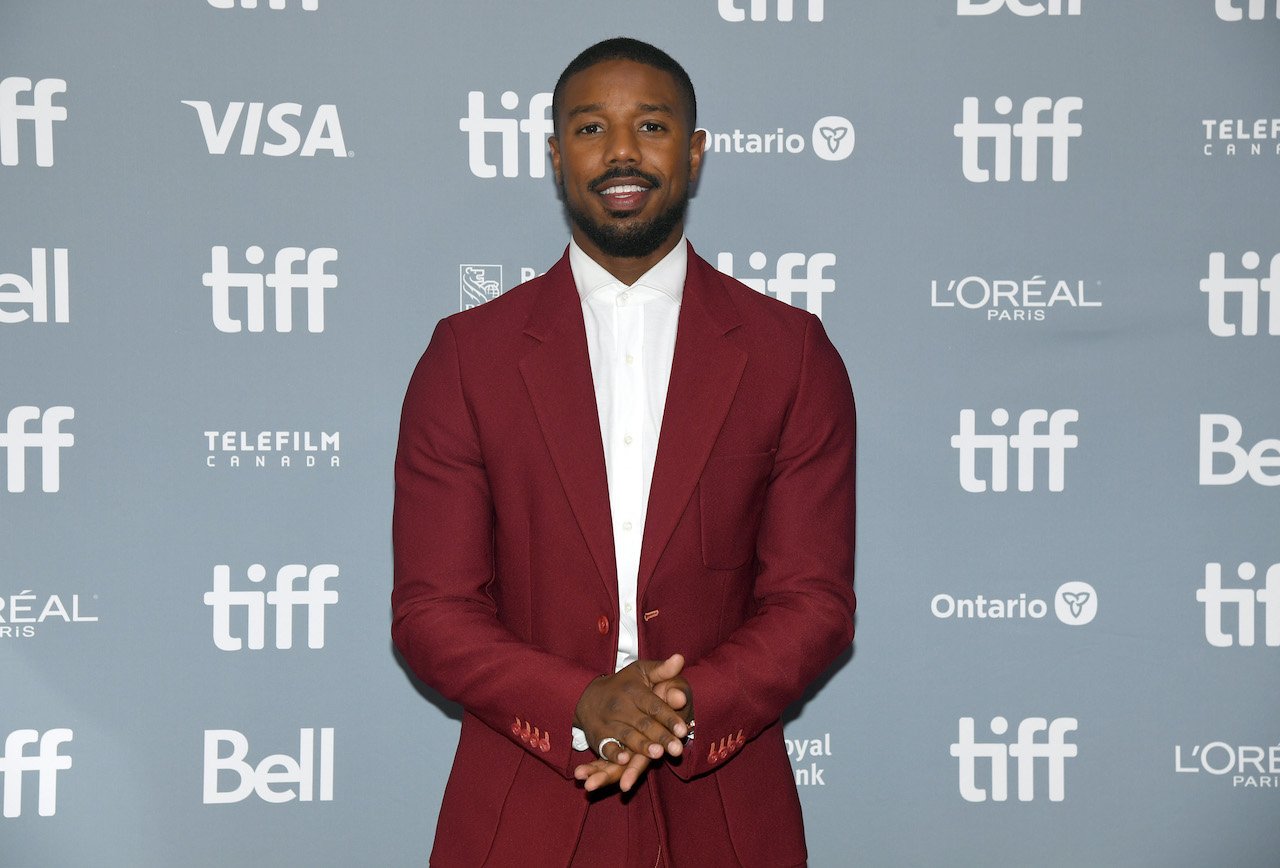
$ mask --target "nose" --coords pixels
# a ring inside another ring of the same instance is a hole
[[[634,131],[629,126],[621,125],[613,127],[609,130],[606,151],[606,158],[609,165],[628,164],[636,164],[639,160],[639,143]]]

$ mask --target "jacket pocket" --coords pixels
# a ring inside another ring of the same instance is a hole
[[[763,509],[765,493],[776,450],[766,452],[731,456],[714,456],[708,459],[699,482],[699,495],[703,559],[705,566],[714,569],[736,569],[746,564],[754,555],[757,532]]]

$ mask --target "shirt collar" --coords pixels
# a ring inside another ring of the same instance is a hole
[[[635,282],[633,288],[642,286],[655,290],[668,297],[678,305],[681,301],[687,272],[688,258],[687,243],[683,233],[674,248]],[[571,236],[569,244],[569,261],[578,293],[583,302],[596,291],[612,285],[621,286],[620,282],[602,266],[585,253]]]

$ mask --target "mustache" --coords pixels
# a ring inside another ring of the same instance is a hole
[[[654,176],[641,170],[618,167],[614,167],[591,181],[588,185],[588,189],[592,192],[596,192],[608,182],[620,179],[640,178],[649,184],[651,188],[656,189],[662,186],[660,180]]]

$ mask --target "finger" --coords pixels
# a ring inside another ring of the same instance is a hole
[[[689,703],[686,690],[673,681],[667,681],[654,686],[654,693],[671,708],[677,710],[684,708]]]
[[[587,779],[584,786],[587,791],[593,791],[618,782],[627,775],[628,771],[632,773],[628,789],[649,764],[649,760],[642,756],[635,756],[626,766],[609,763],[593,772]]]
[[[619,786],[623,792],[628,792],[637,782],[649,764],[649,760],[642,756],[635,756],[631,762],[627,764],[621,774]]]
[[[623,725],[622,730],[618,736],[627,749],[625,758],[622,753],[610,758],[615,763],[625,765],[630,762],[633,755],[645,756],[656,759],[662,756],[671,737],[660,724],[648,717],[645,717],[634,721],[634,725]]]
[[[679,754],[682,739],[687,735],[688,727],[680,715],[658,696],[652,695],[646,710],[654,724],[644,727],[644,731],[651,739],[665,745],[667,751],[674,756]]]
[[[650,685],[676,677],[684,667],[684,659],[683,655],[676,653],[655,665],[647,661],[640,661],[640,669]]]
[[[574,779],[581,781],[585,781],[593,774],[597,772],[606,770],[611,766],[615,765],[607,760],[597,759],[587,763],[583,763],[574,768]],[[618,774],[621,774],[622,767],[618,766]]]

